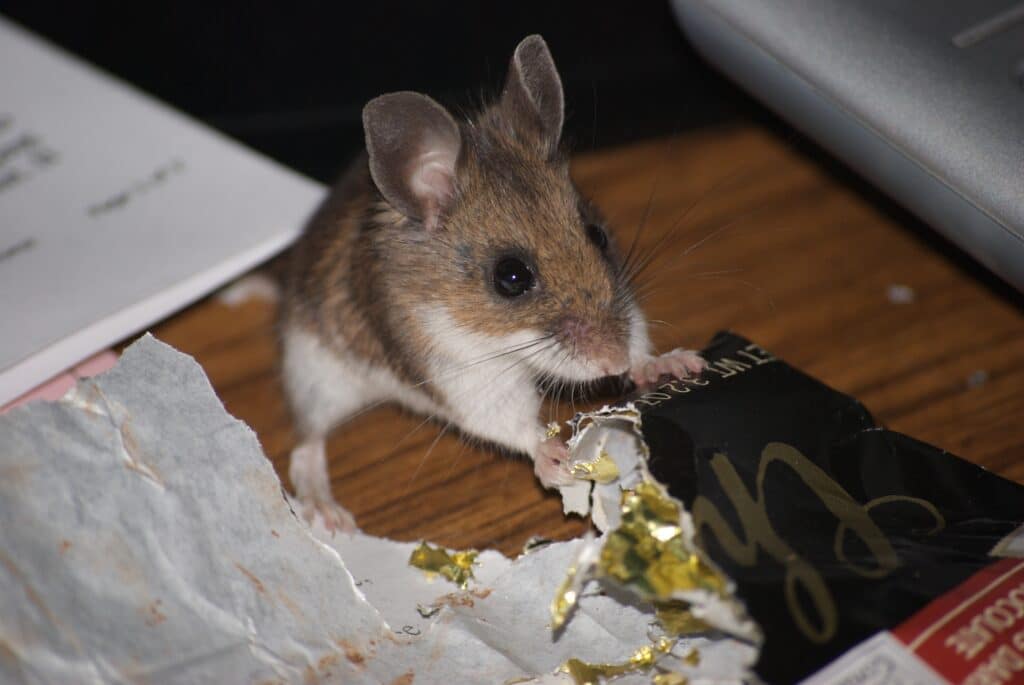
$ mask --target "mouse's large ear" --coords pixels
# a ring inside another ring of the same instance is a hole
[[[514,52],[501,98],[501,104],[518,129],[532,134],[550,151],[554,151],[558,146],[564,119],[564,98],[561,80],[546,42],[541,36],[534,34],[523,39]]]
[[[440,215],[453,197],[456,165],[461,145],[461,138],[457,124],[443,107],[427,96],[412,92],[398,92],[380,96],[370,101],[363,109],[363,121],[370,171],[375,184],[389,204],[406,216],[421,221],[429,228],[436,228]]]

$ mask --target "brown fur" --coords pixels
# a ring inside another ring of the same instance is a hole
[[[631,278],[606,238],[596,213],[571,182],[567,157],[559,146],[565,110],[560,78],[544,39],[535,35],[522,40],[514,52],[500,99],[460,122],[426,95],[404,91],[374,97],[362,110],[367,149],[329,195],[292,252],[281,303],[285,385],[303,441],[293,452],[289,473],[308,520],[319,512],[328,527],[354,527],[353,519],[331,496],[324,451],[325,433],[372,401],[393,400],[411,409],[447,419],[468,434],[529,455],[545,488],[571,482],[564,443],[546,436],[538,417],[542,402],[533,381],[549,385],[558,379],[580,382],[637,371],[646,379],[662,367],[652,369],[646,325],[628,287]],[[685,362],[672,357],[670,371]],[[496,285],[499,264],[505,280]]]
[[[558,334],[569,317],[592,324],[588,341],[575,340],[581,354],[598,353],[605,347],[624,344],[628,335],[628,301],[618,280],[618,258],[612,245],[604,255],[589,240],[585,226],[600,219],[571,182],[566,155],[517,130],[512,116],[498,103],[461,125],[462,143],[455,182],[455,194],[438,228],[431,230],[391,209],[373,185],[364,154],[355,162],[322,205],[294,249],[285,282],[282,323],[315,331],[320,339],[340,353],[348,353],[394,371],[404,382],[417,383],[424,379],[423,354],[429,354],[430,340],[409,315],[416,304],[443,304],[459,325],[476,332],[496,336],[527,328]],[[517,299],[502,298],[491,287],[491,269],[497,257],[509,253],[523,255],[536,270],[537,287]]]

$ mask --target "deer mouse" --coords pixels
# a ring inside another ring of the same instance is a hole
[[[307,520],[319,514],[329,529],[354,530],[354,520],[332,497],[326,465],[325,438],[330,430],[370,404],[389,401],[450,423],[465,434],[529,456],[542,485],[549,488],[569,483],[566,445],[558,438],[548,438],[539,417],[542,383],[580,383],[627,373],[639,386],[655,382],[662,373],[682,376],[702,370],[704,362],[695,352],[680,349],[654,357],[645,319],[635,300],[622,259],[596,210],[572,184],[566,152],[559,146],[565,108],[561,81],[545,41],[535,34],[517,45],[500,98],[473,115],[459,120],[428,96],[412,92],[389,93],[371,100],[363,110],[366,150],[325,199],[293,249],[283,283],[279,317],[285,389],[301,439],[291,455],[289,474]]]

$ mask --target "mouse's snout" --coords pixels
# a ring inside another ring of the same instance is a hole
[[[556,337],[566,350],[573,354],[581,363],[594,369],[596,376],[618,375],[626,372],[629,367],[628,347],[614,334],[591,322],[572,316],[566,316],[559,323]]]

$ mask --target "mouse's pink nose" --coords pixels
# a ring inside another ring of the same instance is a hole
[[[579,357],[583,357],[607,375],[618,375],[628,371],[628,352],[608,334],[589,322],[573,317],[566,317],[561,323],[560,337]]]

